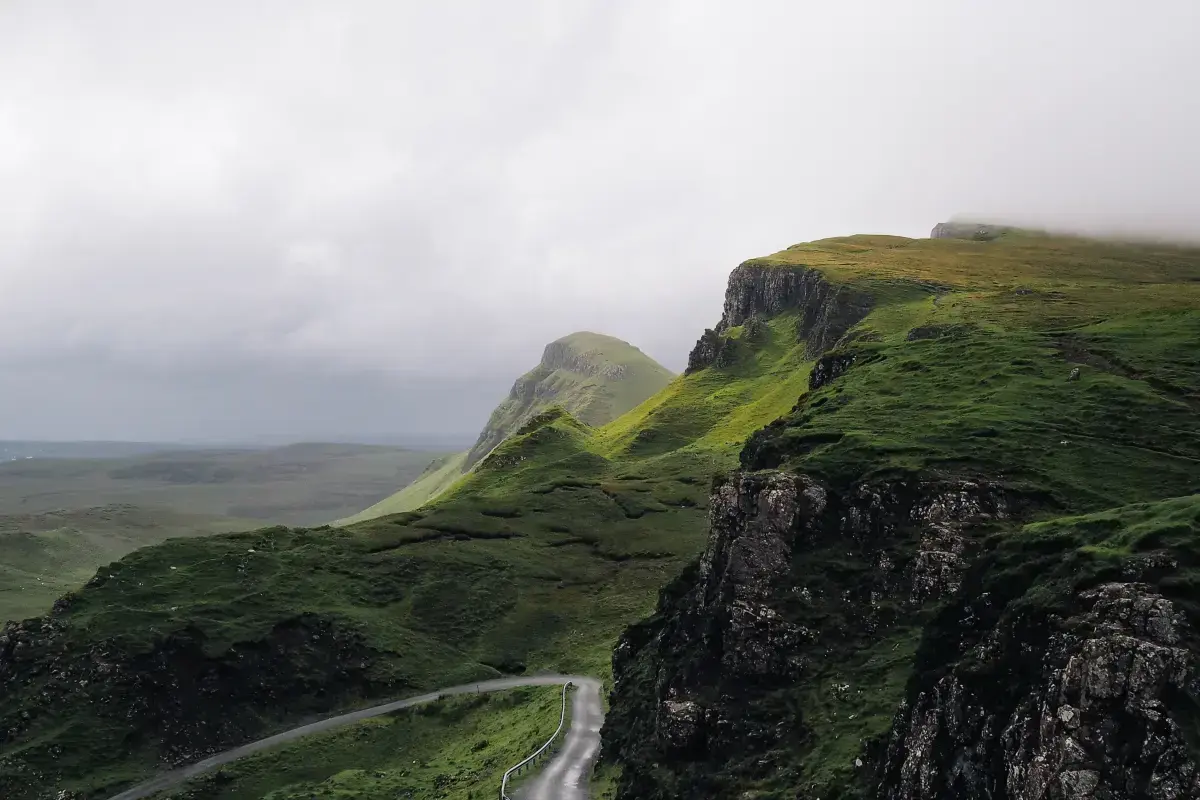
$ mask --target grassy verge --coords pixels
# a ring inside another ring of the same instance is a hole
[[[479,800],[496,797],[503,772],[542,744],[559,724],[561,688],[552,686],[526,688],[466,698],[455,698],[368,721],[247,758],[159,797],[163,800],[307,800],[311,798],[402,798],[450,800]]]

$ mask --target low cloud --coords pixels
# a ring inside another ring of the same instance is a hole
[[[200,375],[247,412],[236,425],[210,421],[212,433],[266,426],[272,419],[252,400],[301,373],[310,387],[362,382],[383,396],[402,398],[419,384],[444,388],[390,418],[387,407],[353,412],[378,429],[473,428],[503,385],[536,360],[545,342],[576,329],[600,330],[629,340],[677,370],[699,331],[717,319],[725,276],[740,260],[808,239],[862,231],[924,235],[935,222],[961,212],[1088,230],[1142,231],[1194,239],[1200,214],[1200,99],[1191,83],[1200,70],[1200,22],[1188,0],[1135,9],[1119,0],[1005,3],[1003,9],[955,0],[823,4],[552,0],[512,3],[285,2],[184,4],[18,0],[0,10],[0,310],[0,366],[9,381],[31,387],[49,375],[105,402],[41,404],[36,397],[0,399],[1,436],[140,429],[124,389],[155,373],[165,384],[154,396],[186,418],[205,419],[188,376]],[[333,392],[305,427],[341,417],[353,407]],[[463,392],[487,397],[461,409],[452,398]]]

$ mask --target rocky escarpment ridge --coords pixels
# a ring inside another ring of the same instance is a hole
[[[840,492],[804,475],[766,471],[736,473],[715,483],[710,506],[710,537],[701,558],[662,591],[656,615],[626,631],[614,652],[612,708],[604,733],[606,757],[623,763],[620,799],[738,797],[750,785],[802,800],[830,797],[888,800],[1108,800],[1115,797],[1175,800],[1200,797],[1200,769],[1193,741],[1200,684],[1196,629],[1180,606],[1143,579],[1177,567],[1173,559],[1155,552],[1126,562],[1123,580],[1086,585],[1061,599],[1029,602],[1025,586],[991,585],[994,564],[978,554],[990,544],[988,532],[1023,514],[1024,499],[983,480],[865,483]],[[892,662],[884,676],[864,667]]]
[[[612,708],[604,733],[606,756],[624,764],[619,799],[737,797],[749,785],[805,800],[825,797],[924,800],[987,798],[1010,800],[1106,800],[1113,797],[1170,800],[1200,797],[1200,771],[1190,739],[1200,687],[1195,629],[1177,604],[1137,578],[1141,571],[1172,567],[1153,555],[1134,562],[1129,579],[1081,588],[1058,610],[1010,602],[980,588],[989,565],[972,557],[985,539],[978,534],[1021,513],[1021,502],[990,483],[971,481],[865,484],[842,493],[802,475],[772,471],[734,474],[715,483],[710,510],[710,537],[702,557],[662,592],[656,615],[626,631],[614,652]],[[878,674],[854,666],[893,661],[891,687]]]
[[[888,800],[989,797],[1070,800],[1110,798],[1148,798],[1166,800],[1200,797],[1200,772],[1179,717],[1200,694],[1197,658],[1183,641],[1195,633],[1182,611],[1148,585],[1138,582],[1110,582],[1078,593],[1075,613],[1064,619],[1044,620],[1048,636],[1029,632],[1028,620],[1011,620],[990,630],[951,672],[918,686],[897,717],[878,794]],[[995,666],[1007,667],[1000,682],[995,679]]]
[[[886,658],[912,634],[912,624],[931,601],[945,598],[958,588],[976,530],[1010,514],[1008,499],[996,485],[975,481],[863,484],[842,493],[802,475],[770,471],[735,474],[716,483],[711,498],[709,542],[700,560],[664,590],[655,616],[627,631],[615,649],[612,709],[605,731],[605,754],[624,763],[620,798],[702,798],[733,795],[747,781],[794,793],[814,783],[803,767],[805,753],[833,744],[840,735],[812,704],[813,687],[827,685],[833,695],[848,695],[849,710],[861,699],[857,679],[832,667],[835,653],[862,652],[865,659]],[[854,780],[866,782],[883,744],[866,741],[849,756],[863,766]],[[845,714],[884,713],[888,720],[903,697],[898,692],[885,703],[868,703]]]
[[[609,363],[596,351],[579,352],[564,341],[556,341],[546,345],[539,366],[551,371],[559,369],[567,370],[582,375],[619,379],[625,376],[629,365],[622,363]]]
[[[723,335],[735,326],[761,324],[760,320],[793,310],[800,310],[797,337],[806,344],[810,356],[815,357],[829,348],[869,311],[872,302],[868,296],[851,288],[832,284],[817,270],[801,266],[785,266],[746,262],[732,272],[728,281],[722,318],[715,328],[706,330],[689,356],[688,372],[731,361],[735,343]]]

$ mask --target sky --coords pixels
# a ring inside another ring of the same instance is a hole
[[[717,322],[727,275],[740,261],[802,241],[854,232],[926,236],[936,222],[961,214],[1085,230],[1145,232],[1195,238],[1200,221],[1200,7],[1192,0],[1006,0],[848,0],[836,3],[764,0],[442,0],[436,3],[285,0],[4,0],[0,16],[0,438],[204,439],[476,431],[516,377],[536,363],[546,342],[580,329],[622,337],[677,371],[702,329]]]

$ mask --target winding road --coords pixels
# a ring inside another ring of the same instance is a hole
[[[176,787],[191,778],[254,753],[287,743],[308,735],[331,730],[357,722],[403,709],[436,701],[445,696],[493,692],[529,686],[556,685],[572,682],[580,687],[574,699],[572,724],[562,752],[551,761],[543,774],[531,782],[531,787],[536,787],[575,749],[583,746],[576,743],[590,734],[591,725],[596,729],[596,752],[599,744],[598,730],[603,714],[599,701],[599,683],[594,679],[583,676],[551,674],[525,677],[505,678],[459,685],[336,716],[294,728],[266,738],[220,753],[198,762],[163,774],[111,797],[110,800],[140,800],[162,791]],[[589,767],[596,754],[592,753],[582,760],[577,757],[563,769],[559,790],[544,789],[538,794],[528,795],[529,800],[583,798],[586,787],[586,770],[576,775],[573,768]],[[586,733],[577,730],[582,723],[590,729]],[[591,721],[583,723],[576,722],[585,718]],[[572,789],[576,784],[583,788]]]
[[[562,748],[540,774],[525,784],[515,795],[516,800],[586,800],[589,775],[600,751],[600,731],[604,718],[600,695],[601,682],[588,678],[573,679],[579,687],[573,698],[570,727]]]

